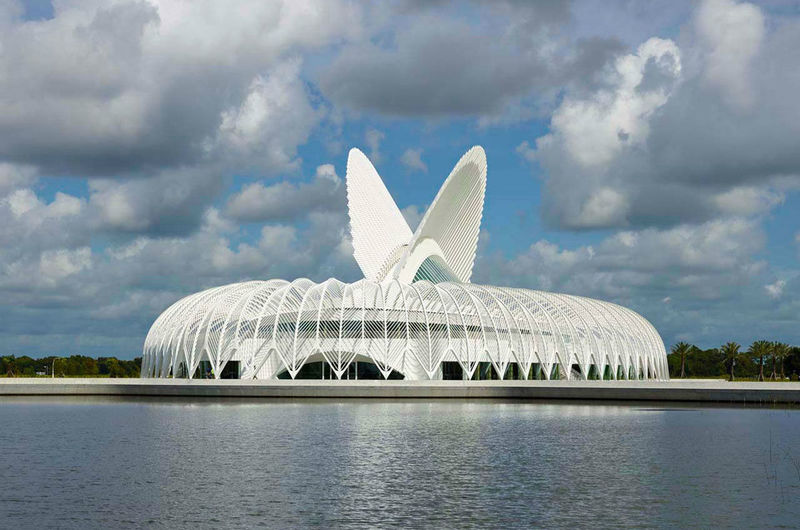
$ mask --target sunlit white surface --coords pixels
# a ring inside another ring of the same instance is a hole
[[[318,284],[307,279],[256,281],[228,285],[193,294],[173,304],[155,321],[144,343],[142,377],[192,377],[202,360],[209,363],[216,378],[230,361],[238,362],[238,377],[270,379],[285,373],[294,379],[306,363],[324,362],[332,375],[340,379],[356,361],[373,363],[385,378],[397,373],[410,380],[442,379],[445,363],[456,363],[464,380],[474,376],[482,363],[490,363],[497,377],[583,379],[668,379],[665,345],[652,325],[639,314],[615,304],[571,295],[469,284],[475,257],[486,186],[487,164],[484,150],[477,145],[461,157],[413,234],[373,165],[361,151],[352,148],[348,156],[347,193],[355,258],[366,278],[348,285],[333,278]]]

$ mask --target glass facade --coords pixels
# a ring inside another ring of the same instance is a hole
[[[422,263],[415,274],[412,282],[422,281],[424,280],[432,283],[455,282],[459,281],[444,261],[438,256],[433,255],[426,258]]]

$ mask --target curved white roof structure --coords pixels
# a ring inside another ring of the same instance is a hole
[[[346,178],[348,206],[355,259],[367,279],[379,281],[385,276],[389,266],[393,265],[412,236],[411,230],[371,162],[360,150],[352,148],[348,156]]]
[[[426,212],[405,252],[400,264],[396,277],[405,281],[412,281],[420,265],[431,255],[438,255],[447,264],[455,279],[461,282],[470,282],[476,253],[485,194],[487,170],[486,156],[482,147],[476,146],[463,155],[443,184],[433,202]]]
[[[451,282],[436,284],[426,281],[405,284],[396,280],[380,283],[363,280],[349,285],[333,279],[318,284],[304,278],[290,283],[282,280],[239,283],[207,290],[176,302],[155,321],[146,339],[143,376],[164,377],[195,373],[201,361],[207,361],[213,373],[219,375],[230,360],[241,362],[240,377],[266,379],[285,373],[295,378],[307,363],[325,362],[334,377],[341,378],[355,361],[373,363],[385,378],[394,372],[413,379],[440,379],[450,362],[463,378],[473,378],[482,366],[502,378],[514,373],[524,377],[556,378],[666,378],[668,371],[663,343],[652,325],[635,312],[614,304],[580,297],[522,289],[497,288]]]
[[[475,146],[457,162],[413,235],[372,164],[360,150],[352,149],[348,157],[347,188],[355,257],[366,278],[348,285],[332,278],[319,284],[306,279],[255,281],[226,285],[187,296],[169,307],[153,324],[144,343],[142,377],[326,378],[362,377],[421,379],[551,378],[572,379],[668,379],[665,345],[651,324],[633,311],[611,303],[570,295],[469,284],[474,261],[485,192],[487,164],[483,149]]]

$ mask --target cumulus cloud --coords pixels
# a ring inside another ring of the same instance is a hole
[[[35,180],[36,174],[35,170],[29,167],[0,162],[0,197],[1,197],[16,189],[21,188],[30,184]]]
[[[224,157],[238,159],[236,163],[241,165],[242,159],[251,160],[255,168],[273,168],[288,169],[296,167],[298,162],[295,158],[297,146],[305,142],[321,116],[320,112],[312,107],[300,77],[300,61],[296,59],[276,65],[266,77],[259,75],[251,82],[244,99],[238,107],[230,108],[222,112],[217,138],[207,144],[208,151],[217,151]]]
[[[625,195],[613,189],[604,187],[596,190],[587,198],[574,222],[575,226],[581,227],[623,225],[626,223],[625,216],[628,210],[628,200]]]
[[[548,190],[553,196],[553,212],[561,212],[557,221],[574,228],[627,225],[630,199],[627,195],[627,187],[621,186],[610,166],[624,152],[639,153],[649,134],[649,121],[654,112],[665,104],[678,81],[681,71],[681,53],[673,41],[652,38],[640,46],[636,53],[620,56],[608,74],[603,87],[588,95],[574,98],[567,95],[553,114],[551,121],[551,132],[537,139],[535,153],[526,142],[516,149],[527,159],[539,161],[549,171]],[[580,186],[571,184],[565,187],[563,180],[581,180]],[[569,210],[558,209],[566,203]]]
[[[551,126],[558,138],[548,135],[536,140],[540,148],[559,140],[567,154],[581,166],[589,168],[603,168],[626,146],[639,145],[647,138],[649,130],[649,117],[666,102],[681,72],[680,50],[672,41],[655,38],[651,38],[639,47],[636,53],[622,56],[616,62],[608,80],[609,87],[599,90],[589,98],[574,99],[567,97],[553,114]]]
[[[416,205],[410,205],[400,210],[408,225],[412,231],[416,230],[423,217],[427,207],[420,207]]]
[[[255,222],[274,221],[289,221],[305,217],[313,212],[343,212],[345,207],[345,192],[341,180],[330,163],[318,166],[314,180],[307,183],[295,183],[284,181],[270,185],[260,182],[247,185],[238,193],[229,198],[225,210],[226,214],[237,221]]]
[[[152,320],[170,304],[182,296],[201,289],[241,280],[304,276],[319,281],[335,276],[350,282],[358,277],[347,234],[347,219],[344,212],[311,212],[302,227],[281,223],[264,226],[254,240],[242,241],[235,226],[214,208],[207,209],[196,232],[179,235],[140,235],[131,240],[112,241],[104,248],[92,248],[92,234],[97,232],[92,203],[62,193],[48,203],[31,190],[18,190],[0,201],[0,245],[5,249],[0,258],[0,333],[6,351],[12,353],[22,345],[25,353],[54,352],[109,353],[136,354]],[[329,173],[331,179],[329,168],[323,167],[319,173]],[[88,343],[79,339],[86,336],[93,338]]]
[[[333,275],[352,280],[357,269],[349,252],[340,181],[331,165],[320,166],[311,183],[280,186],[272,191],[286,212],[288,196],[310,208],[300,227],[279,216],[254,239],[242,233],[228,214],[213,207],[234,175],[243,173],[260,179],[300,169],[298,150],[326,117],[329,106],[304,76],[304,62],[332,44],[359,37],[362,7],[347,0],[327,2],[163,2],[159,0],[65,1],[55,3],[51,18],[28,22],[15,4],[0,5],[0,9],[0,150],[0,286],[0,332],[6,353],[22,345],[26,353],[66,351],[134,355],[149,324],[168,304],[191,291],[242,279],[305,276],[321,280]],[[38,175],[85,177],[88,187],[77,195],[58,191],[58,182],[37,183]]]
[[[750,86],[751,64],[760,49],[765,34],[765,19],[759,8],[749,3],[737,3],[732,0],[708,0],[701,5],[696,14],[695,23],[698,36],[703,42],[706,62],[703,75],[706,81],[720,89],[728,100],[737,105],[746,106],[752,103],[752,95]]]
[[[591,37],[574,45],[570,39],[558,33],[556,21],[565,23],[570,19],[569,3],[545,7],[548,2],[495,2],[472,5],[474,17],[464,17],[465,10],[444,5],[422,7],[414,17],[399,18],[390,16],[384,18],[404,22],[380,27],[384,31],[369,39],[356,41],[347,46],[320,75],[320,85],[324,93],[339,105],[359,111],[373,111],[394,116],[443,116],[447,115],[488,116],[503,114],[511,108],[523,111],[522,99],[543,97],[539,92],[553,89],[568,81],[589,79],[622,46],[616,39]]]
[[[536,149],[531,146],[529,141],[525,140],[515,148],[515,152],[528,162],[536,162]]]
[[[778,280],[773,283],[765,285],[764,288],[767,293],[771,298],[776,299],[781,297],[786,284],[786,280]]]
[[[305,176],[317,145],[342,146],[359,135],[376,164],[409,122],[375,119],[375,114],[426,119],[432,126],[454,116],[459,128],[548,117],[549,131],[516,140],[518,154],[545,178],[542,202],[548,222],[570,230],[613,228],[590,244],[566,246],[541,238],[516,253],[496,250],[487,230],[481,231],[474,281],[552,289],[602,298],[631,306],[653,321],[668,342],[673,336],[700,342],[726,337],[744,341],[751,322],[762,322],[762,334],[798,329],[800,275],[786,267],[777,270],[765,261],[764,218],[800,188],[800,108],[795,104],[800,82],[794,50],[800,48],[800,24],[795,17],[772,18],[755,5],[719,0],[696,5],[674,39],[654,38],[679,21],[659,25],[649,20],[687,7],[636,10],[637,27],[620,30],[614,6],[591,7],[549,2],[473,2],[465,9],[442,3],[357,4],[349,1],[238,3],[119,0],[107,2],[65,0],[55,3],[52,19],[24,21],[19,7],[0,6],[0,205],[0,339],[8,353],[68,352],[136,354],[154,317],[177,298],[204,288],[235,281],[276,277],[357,280],[341,180],[330,163]],[[434,152],[409,149],[399,159],[410,169],[424,171]],[[85,178],[86,188],[53,184],[59,174]],[[425,208],[412,205],[402,209],[405,219],[415,228]],[[248,184],[228,192],[234,177]]]
[[[764,247],[765,237],[759,223],[743,218],[733,218],[722,221],[712,221],[698,226],[684,225],[664,230],[652,228],[619,232],[603,240],[597,245],[583,246],[576,249],[563,249],[554,243],[544,240],[536,242],[525,252],[507,261],[488,262],[481,268],[492,281],[510,280],[519,285],[537,285],[549,289],[557,288],[576,293],[592,293],[603,298],[617,298],[634,294],[638,286],[648,284],[651,289],[658,287],[662,298],[666,296],[676,297],[675,292],[692,290],[694,296],[717,298],[726,294],[719,288],[721,284],[735,286],[733,278],[746,276],[759,268],[752,256]]]
[[[800,285],[780,280],[771,284],[765,283],[771,274],[768,265],[757,257],[764,249],[766,234],[758,221],[739,217],[665,229],[653,228],[620,231],[601,240],[596,244],[567,248],[547,240],[536,241],[521,253],[509,257],[499,253],[482,251],[475,266],[474,282],[544,289],[589,296],[622,304],[639,312],[655,324],[667,344],[680,339],[714,346],[721,336],[744,342],[751,340],[750,331],[754,322],[759,322],[763,333],[773,332],[792,341],[798,337],[776,321],[797,322],[797,306],[791,296],[772,296],[774,292],[799,293]]]
[[[107,176],[154,166],[193,164],[207,155],[208,142],[220,141],[257,156],[265,169],[283,169],[294,160],[296,142],[303,141],[315,119],[309,99],[297,77],[299,62],[293,57],[359,33],[361,9],[346,1],[307,3],[293,1],[220,5],[209,1],[183,3],[155,0],[123,0],[115,2],[58,2],[52,19],[26,22],[13,13],[5,17],[0,35],[0,72],[0,94],[0,159],[42,167],[48,172]]]
[[[75,274],[83,270],[91,267],[91,251],[89,247],[82,247],[75,250],[62,249],[56,250],[47,250],[43,252],[40,257],[39,270],[41,280],[54,285],[56,281]]]
[[[89,244],[90,232],[85,228],[86,200],[58,191],[50,202],[43,201],[31,188],[22,188],[14,191],[4,197],[0,196],[0,248],[4,248],[1,255],[5,263],[10,269],[0,269],[0,283],[12,284],[21,286],[31,279],[29,275],[17,275],[12,269],[24,274],[33,261],[38,261],[39,254],[45,250],[85,246]],[[20,261],[23,257],[32,261],[28,262]]]
[[[206,212],[207,208],[220,192],[224,182],[217,168],[209,166],[191,166],[163,170],[148,178],[110,179],[93,179],[89,181],[90,202],[94,215],[93,222],[101,229],[114,232],[143,233],[155,235],[172,235],[187,234],[196,230]]]
[[[427,172],[428,168],[424,161],[422,159],[422,154],[423,150],[420,148],[417,149],[407,148],[401,156],[400,161],[408,170],[416,171]]]
[[[700,223],[729,214],[750,215],[764,213],[783,201],[783,188],[800,183],[800,155],[792,140],[800,135],[800,111],[795,103],[800,84],[791,50],[800,46],[799,22],[791,19],[767,31],[763,14],[755,5],[713,0],[700,5],[678,42],[651,37],[634,52],[619,56],[605,74],[604,81],[592,90],[568,90],[551,117],[550,132],[535,139],[535,150],[530,143],[521,143],[517,151],[542,169],[545,181],[545,218],[554,225],[578,229],[639,226],[666,226],[689,222]]]
[[[381,161],[380,146],[385,137],[385,133],[373,128],[369,128],[365,133],[364,140],[369,149],[369,157],[375,165]]]
[[[760,188],[752,186],[743,186],[732,188],[727,191],[718,194],[712,197],[713,204],[724,214],[755,215],[768,212],[784,201],[785,195],[781,192],[777,190]]]

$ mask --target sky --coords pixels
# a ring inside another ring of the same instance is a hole
[[[347,151],[356,146],[369,155],[413,229],[461,154],[474,145],[483,145],[489,159],[486,199],[473,282],[549,290],[598,298],[631,307],[653,323],[668,346],[682,339],[709,349],[731,340],[747,345],[757,339],[800,342],[800,2],[672,1],[604,1],[381,2],[321,1],[0,0],[0,354],[139,356],[150,323],[169,305],[191,292],[232,282],[269,278],[355,281],[362,276],[351,254],[344,181]]]

